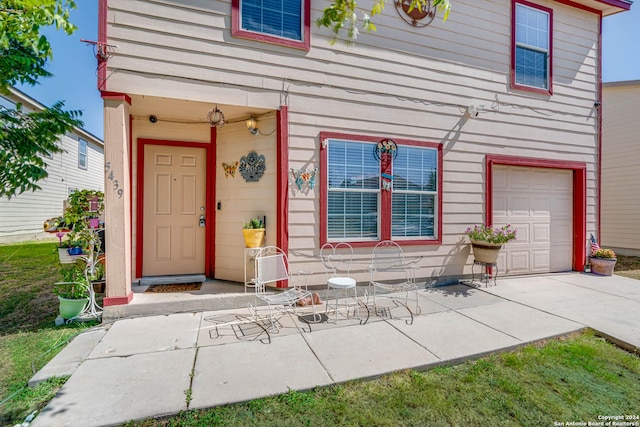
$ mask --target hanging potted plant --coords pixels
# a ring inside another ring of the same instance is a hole
[[[503,246],[510,241],[516,239],[517,230],[509,224],[500,228],[495,228],[482,225],[477,225],[466,230],[466,234],[470,239],[472,246],[475,260],[490,264],[496,263],[499,255],[499,251]]]
[[[254,217],[247,223],[243,222],[243,233],[245,241],[246,248],[256,248],[261,247],[264,239],[265,233],[265,228],[263,220],[258,217]]]
[[[615,265],[617,261],[616,255],[614,251],[610,249],[600,248],[594,251],[593,251],[590,259],[591,263],[591,272],[595,274],[607,276],[611,276],[613,273]]]

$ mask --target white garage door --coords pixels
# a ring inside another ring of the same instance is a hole
[[[499,274],[520,274],[568,271],[572,269],[572,197],[572,171],[552,169],[503,166],[495,165],[493,171],[493,226],[500,226],[510,224],[518,230],[517,239],[508,243],[502,250],[498,262]]]

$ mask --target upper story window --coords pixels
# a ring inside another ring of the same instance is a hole
[[[552,63],[552,10],[523,0],[514,0],[513,4],[512,53],[512,88],[527,90],[548,94],[552,93],[551,75]]]
[[[310,46],[310,0],[232,0],[232,36],[250,39],[308,50]]]
[[[321,239],[323,243],[329,241],[342,241],[364,245],[373,245],[379,241],[391,239],[407,244],[440,243],[441,205],[441,171],[442,153],[440,144],[401,140],[394,140],[398,149],[391,155],[376,156],[375,152],[377,145],[383,138],[362,137],[323,133],[321,137],[323,144],[321,155],[321,194]]]
[[[88,161],[88,142],[82,139],[78,139],[78,167],[82,169],[87,169]]]

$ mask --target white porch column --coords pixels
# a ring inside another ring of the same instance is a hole
[[[106,294],[103,302],[105,306],[119,305],[129,303],[133,296],[131,289],[131,265],[132,261],[131,250],[131,198],[129,144],[130,125],[129,116],[129,98],[125,95],[111,97],[103,95],[104,101],[104,149],[105,171],[105,210]]]

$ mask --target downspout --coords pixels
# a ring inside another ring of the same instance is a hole
[[[107,0],[98,0],[98,43],[96,47],[99,53],[102,48],[106,49],[107,39],[107,13],[108,7]],[[106,86],[107,66],[107,58],[98,55],[97,84],[97,89],[102,92],[107,90]]]
[[[598,55],[597,78],[597,102],[600,104],[595,109],[597,116],[596,124],[597,128],[597,191],[596,214],[597,212],[596,223],[597,241],[602,243],[601,236],[601,210],[602,167],[602,83],[602,36],[603,16],[600,12],[599,17],[598,42]]]

